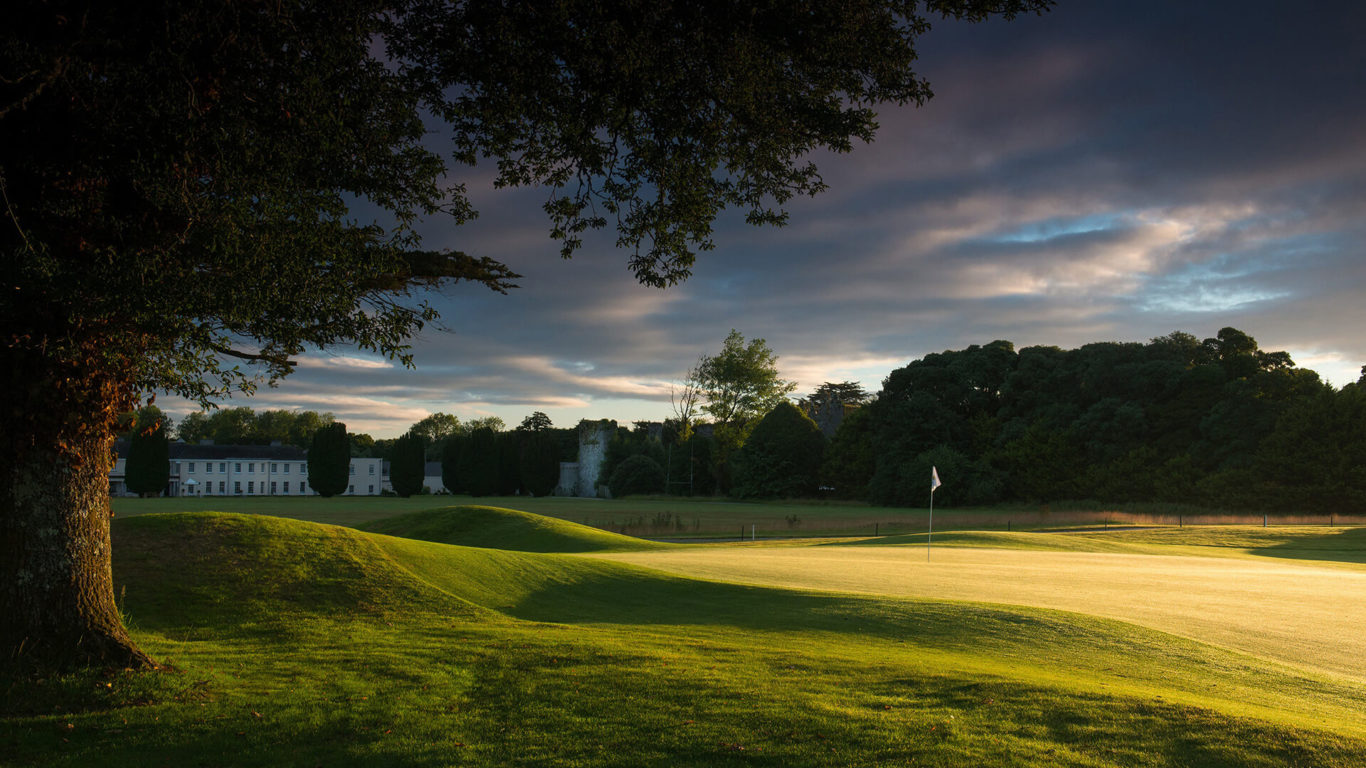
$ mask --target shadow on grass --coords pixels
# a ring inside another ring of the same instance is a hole
[[[1351,528],[1326,528],[1323,533],[1303,533],[1290,536],[1278,543],[1252,550],[1254,554],[1270,557],[1303,560],[1327,561],[1360,564],[1366,564],[1366,527]]]

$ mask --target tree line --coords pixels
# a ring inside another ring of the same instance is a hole
[[[936,465],[945,483],[936,493],[936,504],[976,505],[1010,501],[1086,500],[1187,502],[1216,508],[1334,510],[1357,507],[1366,499],[1366,379],[1336,390],[1311,370],[1297,367],[1287,353],[1263,351],[1249,334],[1227,326],[1210,339],[1179,331],[1142,343],[1094,343],[1070,350],[1038,345],[1017,350],[1008,340],[928,355],[890,373],[876,399],[845,420],[829,446],[821,477],[839,495],[885,505],[927,505],[929,468]]]

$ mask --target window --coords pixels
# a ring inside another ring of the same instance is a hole
[[[372,495],[374,494],[374,486],[369,484],[368,489],[368,493]]]
[[[255,494],[255,485],[254,481],[248,481],[248,485],[247,494]]]
[[[219,486],[218,490],[220,495],[225,493],[225,481],[219,481]]]
[[[300,474],[307,474],[307,469],[306,462],[301,462],[299,465],[299,470]]]
[[[248,473],[254,473],[255,471],[255,467],[254,463],[248,463],[248,470],[247,468]]]
[[[369,474],[373,476],[375,473],[375,468],[372,462],[369,466]],[[191,466],[191,469],[193,469],[193,466]]]
[[[172,462],[172,473],[176,475],[180,475],[180,462]]]
[[[242,466],[240,462],[235,462],[235,467],[234,471],[238,473],[242,472]]]
[[[276,463],[271,463],[270,466],[270,473],[274,473],[278,471]]]
[[[195,462],[188,462],[188,472],[192,473],[195,472]]]
[[[290,471],[290,464],[288,463],[284,463],[283,468],[283,472],[287,475]]]
[[[348,488],[347,493],[350,494],[354,494],[354,485],[349,485]]]
[[[234,493],[238,495],[242,493],[240,481],[234,481]]]
[[[299,481],[299,493],[307,493],[307,484],[303,481]]]
[[[208,496],[213,495],[213,490],[212,483],[205,483],[203,487],[203,495]]]
[[[270,491],[271,495],[277,494],[277,484],[274,480],[270,484]]]

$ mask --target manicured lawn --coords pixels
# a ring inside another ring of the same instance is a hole
[[[1238,587],[1230,568],[1243,567],[1264,590],[1239,592],[1245,612],[1273,611],[1290,587],[1269,582],[1275,568],[1292,569],[1351,611],[1360,609],[1359,564],[1287,557],[1303,537],[1290,533],[1273,542],[1250,530],[1170,542],[1136,536],[1120,545],[1155,550],[1099,552],[1111,539],[1066,535],[1071,552],[1017,540],[935,550],[928,565],[914,539],[859,546],[759,545],[656,546],[529,515],[471,508],[405,516],[397,504],[373,526],[399,536],[274,517],[200,513],[137,516],[123,509],[115,522],[115,578],[138,642],[175,668],[165,673],[8,681],[0,724],[0,763],[7,765],[100,766],[530,765],[553,766],[1039,766],[1356,766],[1366,764],[1366,694],[1361,663],[1311,664],[1295,648],[1240,650],[1209,636],[1105,617],[1098,600],[1066,612],[1000,598],[1030,571],[1060,594],[1138,567],[1156,580],[1149,589],[1115,588],[1112,598],[1135,612],[1210,579],[1212,594]],[[1166,548],[1280,549],[1280,556],[1203,557],[1159,554]],[[1330,618],[1311,611],[1301,624],[1303,637],[1333,639]],[[965,573],[992,568],[998,592],[976,596]],[[363,508],[333,501],[334,511],[294,505],[294,513],[357,517]],[[895,585],[943,578],[943,590],[929,597]],[[716,569],[714,581],[665,572],[679,566]],[[1232,603],[1212,606],[1214,623],[1237,623]],[[861,571],[866,588],[836,578],[841,570]],[[767,571],[782,586],[742,585]],[[1350,550],[1360,538],[1345,533],[1335,548]],[[1108,571],[1094,563],[1124,558]]]

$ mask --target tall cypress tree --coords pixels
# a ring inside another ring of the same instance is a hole
[[[405,498],[421,493],[425,474],[425,441],[419,436],[410,431],[397,439],[392,449],[391,458],[390,480],[394,491],[400,496]]]
[[[522,487],[535,496],[545,496],[551,494],[559,482],[559,459],[560,449],[557,435],[548,430],[525,433],[521,452],[520,471]]]
[[[458,434],[447,437],[442,446],[441,459],[441,469],[442,483],[448,492],[454,494],[466,492],[466,482],[464,476],[460,474],[460,467],[461,457],[469,438],[466,435]]]
[[[472,432],[460,458],[460,474],[463,478],[466,489],[474,496],[491,495],[497,490],[499,459],[497,440],[493,430],[485,427],[477,429]]]
[[[130,491],[142,496],[159,495],[169,482],[169,445],[162,420],[156,420],[155,426],[139,422],[130,437],[129,455],[125,464],[125,484]]]
[[[317,429],[313,436],[307,458],[310,487],[321,496],[328,497],[344,493],[349,483],[350,445],[345,424],[338,422]]]

